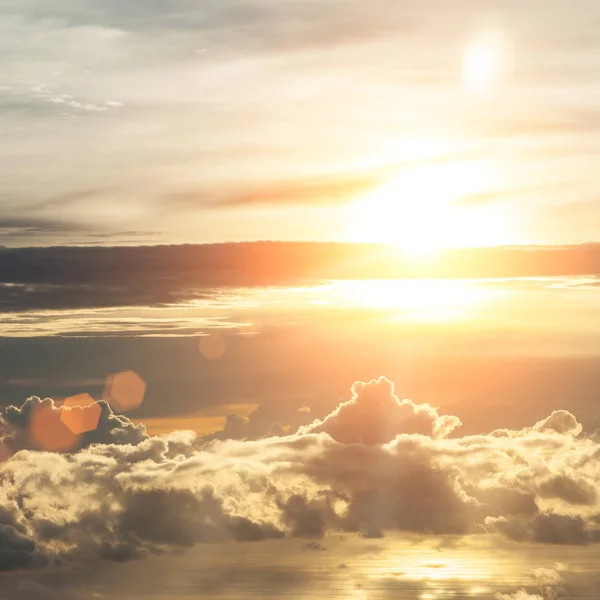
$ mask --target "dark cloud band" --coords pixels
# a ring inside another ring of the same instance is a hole
[[[329,279],[383,279],[408,277],[483,278],[506,277],[592,275],[600,274],[600,244],[558,247],[508,247],[454,250],[448,251],[426,265],[414,265],[402,258],[396,249],[387,246],[363,244],[256,242],[187,246],[102,247],[0,248],[0,311],[13,311],[171,304],[208,295],[216,288],[314,283]]]

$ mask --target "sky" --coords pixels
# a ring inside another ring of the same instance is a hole
[[[0,600],[153,600],[325,598],[339,600],[597,600],[600,594],[600,343],[600,184],[597,179],[600,4],[594,0],[371,0],[127,0],[0,0],[0,442]]]
[[[596,240],[600,224],[597,171],[599,42],[595,33],[600,9],[594,0],[474,1],[470,0],[376,3],[248,0],[194,2],[190,0],[75,1],[5,0],[0,4],[0,159],[4,167],[0,185],[0,243],[11,246],[66,244],[144,244],[269,239],[371,241],[394,242],[416,251],[439,245],[480,245],[518,243],[561,244]]]

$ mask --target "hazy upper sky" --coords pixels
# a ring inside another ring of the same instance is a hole
[[[448,244],[531,242],[564,243],[595,239],[600,226],[598,158],[600,43],[597,34],[600,6],[595,0],[456,0],[388,1],[246,0],[104,0],[3,0],[0,4],[0,244],[197,242],[248,239],[392,240],[411,236],[410,244],[435,237]]]

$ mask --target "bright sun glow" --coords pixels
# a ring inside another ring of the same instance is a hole
[[[462,68],[462,75],[465,88],[470,91],[479,93],[487,91],[499,82],[500,78],[506,75],[509,59],[506,41],[500,32],[488,32],[478,36],[469,43],[465,49]]]
[[[396,245],[408,256],[414,259],[426,257],[445,247],[484,246],[505,243],[507,238],[507,228],[506,216],[484,203],[461,204],[461,200],[484,193],[494,188],[494,174],[488,162],[480,160],[448,164],[424,166],[402,171],[353,205],[347,237],[350,241],[387,243]]]
[[[471,318],[480,307],[484,307],[501,296],[502,292],[474,281],[449,279],[409,279],[403,280],[339,281],[329,285],[324,295],[331,298],[334,304],[339,305],[349,304],[355,306],[395,311],[404,321],[423,322],[453,321]]]

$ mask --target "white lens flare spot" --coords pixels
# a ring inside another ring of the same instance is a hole
[[[509,46],[504,35],[499,32],[487,32],[477,36],[468,43],[464,51],[462,66],[462,74],[463,84],[467,91],[475,93],[481,93],[486,92],[497,86],[508,75],[510,68],[510,57]]]

